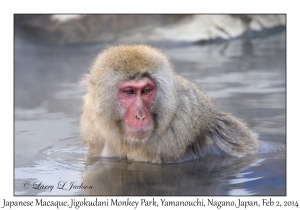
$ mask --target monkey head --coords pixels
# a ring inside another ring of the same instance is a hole
[[[100,121],[105,121],[105,125],[113,126],[118,133],[122,133],[122,136],[126,136],[125,140],[132,141],[146,141],[153,133],[154,128],[157,134],[164,131],[172,118],[163,116],[164,111],[169,113],[175,110],[176,104],[174,85],[174,73],[166,56],[158,50],[154,48],[137,45],[133,46],[125,46],[111,47],[101,52],[95,61],[91,69],[88,81],[90,99],[94,106]]]

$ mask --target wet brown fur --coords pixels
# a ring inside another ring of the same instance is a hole
[[[217,109],[212,100],[193,84],[184,78],[175,74],[168,59],[160,50],[144,45],[122,45],[107,48],[98,55],[90,70],[90,74],[86,75],[84,81],[87,87],[87,93],[84,98],[84,106],[80,124],[82,137],[90,146],[88,156],[104,155],[130,159],[136,161],[145,161],[158,163],[167,162],[182,161],[212,155],[229,155],[241,157],[255,152],[258,146],[258,140],[242,121]],[[157,84],[157,94],[151,107],[151,111],[154,123],[154,129],[148,139],[140,141],[133,141],[125,133],[123,123],[123,114],[117,100],[118,85],[122,82],[132,79],[139,79],[147,76]]]

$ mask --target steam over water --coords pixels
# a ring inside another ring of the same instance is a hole
[[[176,72],[192,81],[202,90],[215,99],[221,109],[243,119],[262,141],[260,154],[244,158],[205,158],[195,161],[162,165],[147,163],[130,162],[113,158],[85,158],[88,148],[79,137],[79,121],[82,105],[82,98],[85,92],[84,87],[77,85],[83,74],[88,73],[88,69],[97,53],[107,45],[105,44],[66,46],[31,45],[17,37],[15,43],[15,70],[14,75],[15,107],[15,166],[15,195],[180,195],[286,195],[286,164],[285,147],[286,135],[285,131],[286,107],[286,63],[285,32],[262,39],[238,40],[226,43],[205,45],[177,45],[156,43],[157,48],[164,45],[163,49],[170,57]]]

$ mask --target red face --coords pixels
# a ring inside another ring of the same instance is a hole
[[[156,87],[155,83],[151,80],[147,78],[144,78],[138,81],[134,80],[127,81],[120,84],[118,94],[118,100],[121,106],[125,111],[125,119],[124,121],[126,129],[128,135],[136,139],[143,139],[147,137],[151,132],[152,127],[152,123],[153,123],[150,111],[150,106],[156,95]]]

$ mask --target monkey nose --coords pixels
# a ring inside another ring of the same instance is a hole
[[[142,116],[136,115],[136,119],[140,120],[140,121],[144,120],[145,116]]]
[[[145,116],[145,112],[141,110],[139,111],[138,112],[136,116],[136,120],[137,119],[141,121],[144,120]]]

